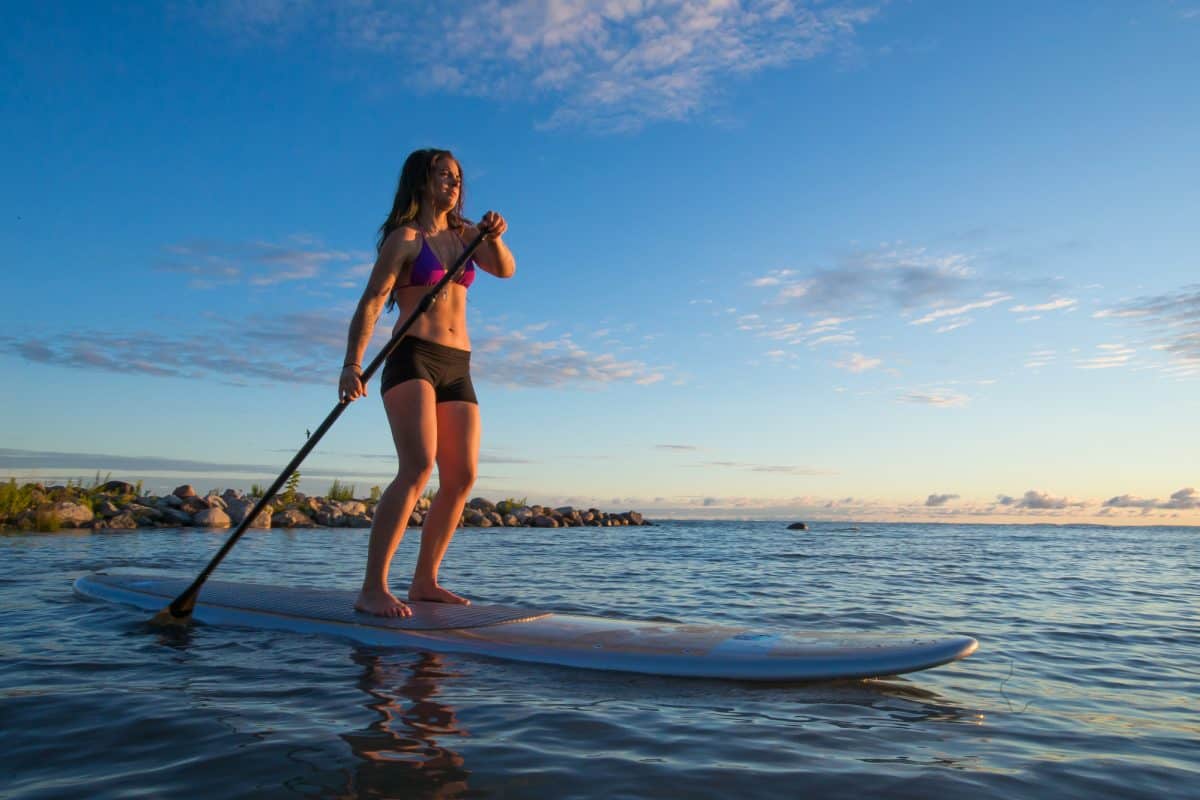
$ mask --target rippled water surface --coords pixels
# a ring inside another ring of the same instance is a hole
[[[194,575],[228,534],[190,530],[1,535],[0,549],[0,797],[177,797],[932,797],[964,792],[976,797],[1200,797],[1200,529],[1019,526],[817,525],[808,532],[788,532],[781,523],[665,522],[651,528],[461,531],[442,570],[443,583],[478,600],[631,618],[747,624],[766,630],[810,629],[964,633],[980,639],[980,650],[968,660],[900,678],[851,682],[772,685],[662,678],[512,663],[480,657],[366,648],[331,638],[197,625],[181,637],[150,630],[144,612],[76,598],[69,587],[76,577],[98,569],[138,567]],[[248,533],[215,575],[219,579],[354,588],[359,580],[367,533],[359,530]],[[417,546],[414,535],[402,546],[393,575],[409,575]]]

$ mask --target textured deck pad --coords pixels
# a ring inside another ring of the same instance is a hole
[[[428,602],[406,601],[413,610],[413,616],[405,619],[383,618],[355,611],[353,605],[357,592],[344,590],[272,586],[209,580],[200,591],[196,606],[217,606],[278,615],[408,631],[466,629],[550,617],[550,612],[505,605],[478,605],[465,606]],[[91,577],[96,582],[164,599],[164,603],[177,597],[191,582],[186,579],[127,574],[111,575],[100,573]]]

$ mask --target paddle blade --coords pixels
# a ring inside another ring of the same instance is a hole
[[[155,627],[178,628],[190,626],[192,619],[192,614],[195,604],[194,595],[190,595],[182,604],[178,600],[169,604],[160,611],[150,620],[150,624]]]

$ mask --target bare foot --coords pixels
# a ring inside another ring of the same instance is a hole
[[[354,606],[357,611],[377,616],[393,618],[406,618],[412,616],[413,612],[408,606],[386,590],[364,590],[360,591]]]
[[[408,594],[408,599],[414,601],[436,602],[450,604],[469,605],[471,601],[435,584],[431,586],[413,583]]]

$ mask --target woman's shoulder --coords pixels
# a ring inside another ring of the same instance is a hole
[[[391,231],[387,236],[380,249],[380,256],[387,258],[401,257],[418,247],[421,240],[420,230],[413,224],[404,224]]]

